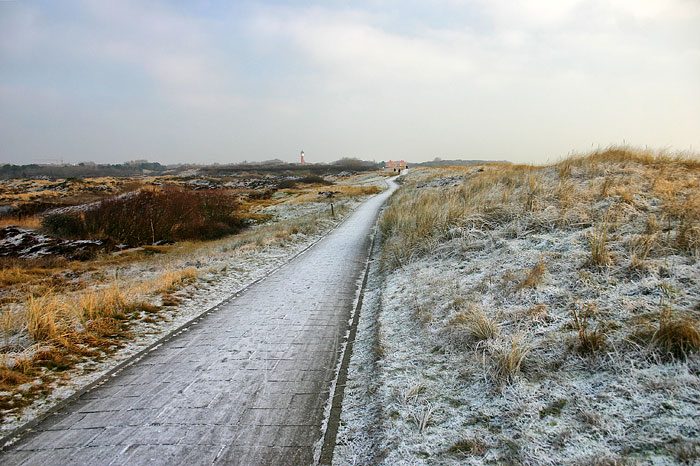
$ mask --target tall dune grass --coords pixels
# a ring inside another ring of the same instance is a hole
[[[592,264],[605,265],[611,261],[605,249],[608,238],[606,215],[612,215],[614,223],[618,224],[632,212],[622,213],[623,204],[634,204],[634,192],[649,191],[649,182],[664,203],[664,220],[671,223],[670,246],[688,253],[696,253],[700,247],[700,201],[697,195],[700,183],[696,174],[700,168],[700,160],[686,155],[674,156],[663,153],[613,148],[608,150],[569,158],[550,166],[511,165],[494,163],[484,166],[482,171],[472,170],[461,185],[450,188],[419,188],[410,184],[397,191],[388,202],[388,206],[380,221],[380,228],[389,248],[384,260],[395,267],[436,248],[439,243],[457,230],[464,232],[474,228],[487,232],[508,223],[520,223],[524,228],[538,230],[557,227],[572,228],[587,228],[596,225],[597,231],[591,234]],[[613,208],[596,210],[593,206],[595,201],[612,197]]]

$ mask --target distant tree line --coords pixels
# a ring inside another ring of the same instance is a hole
[[[267,162],[257,163],[247,163],[211,166],[201,168],[200,172],[211,176],[250,171],[255,172],[284,173],[294,173],[300,175],[319,175],[334,174],[346,171],[354,172],[375,170],[381,167],[380,163],[352,158],[343,158],[335,162],[323,164],[308,164],[304,165],[293,163],[286,163],[275,160]]]
[[[0,179],[49,177],[53,179],[62,178],[86,178],[108,176],[123,177],[170,170],[179,171],[195,167],[200,173],[214,176],[247,171],[256,172],[282,173],[287,172],[299,175],[314,175],[335,174],[344,171],[366,171],[378,169],[383,164],[352,158],[343,158],[331,163],[302,165],[295,163],[286,163],[279,160],[271,160],[263,162],[245,162],[238,164],[201,166],[193,165],[182,165],[174,168],[165,166],[157,162],[150,162],[143,160],[132,161],[121,164],[97,164],[89,162],[80,163],[76,165],[15,165],[7,164],[0,166]]]
[[[165,171],[167,167],[157,162],[137,161],[120,164],[106,164],[82,163],[75,165],[40,165],[36,164],[24,165],[15,165],[7,164],[0,166],[0,179],[49,177],[50,178],[83,178],[109,176],[130,176],[142,174],[147,171],[152,172],[160,172]]]

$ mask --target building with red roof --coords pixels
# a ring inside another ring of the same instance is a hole
[[[404,169],[407,169],[408,167],[407,163],[404,160],[396,161],[389,160],[389,161],[385,163],[385,169],[394,171],[395,172],[399,172]]]

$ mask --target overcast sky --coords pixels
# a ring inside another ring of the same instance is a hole
[[[700,150],[700,0],[526,0],[457,0],[257,1],[16,1],[0,1],[0,162],[29,163],[47,160],[119,162],[141,158],[168,164],[178,162],[219,163],[277,158],[294,162],[303,148],[308,161],[330,161],[346,156],[380,161],[388,159],[479,158],[541,163],[599,147],[625,143],[654,149]]]

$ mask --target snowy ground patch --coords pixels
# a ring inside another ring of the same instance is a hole
[[[457,464],[696,464],[700,459],[700,355],[693,349],[672,354],[657,341],[669,319],[696,329],[700,300],[700,262],[696,253],[678,241],[684,224],[667,211],[697,191],[678,191],[675,198],[663,198],[655,174],[632,164],[568,168],[563,182],[561,166],[527,171],[520,182],[513,174],[491,173],[479,192],[466,173],[464,186],[434,181],[418,189],[454,189],[452,193],[428,190],[410,206],[394,202],[405,213],[387,212],[394,223],[412,225],[402,242],[416,244],[408,253],[396,247],[397,236],[383,238],[380,252],[370,280],[350,368],[334,464],[440,465]],[[668,166],[661,176],[683,186],[696,186],[697,172],[680,170],[670,175]],[[452,202],[464,192],[486,198],[476,201],[459,211]],[[430,204],[431,223],[423,225],[415,210]],[[638,248],[645,241],[655,241],[642,257]],[[665,229],[653,230],[659,218],[666,218]],[[569,190],[577,197],[560,202]],[[426,231],[420,241],[409,235]],[[413,181],[433,178],[421,173]],[[381,228],[391,235],[391,225]]]

